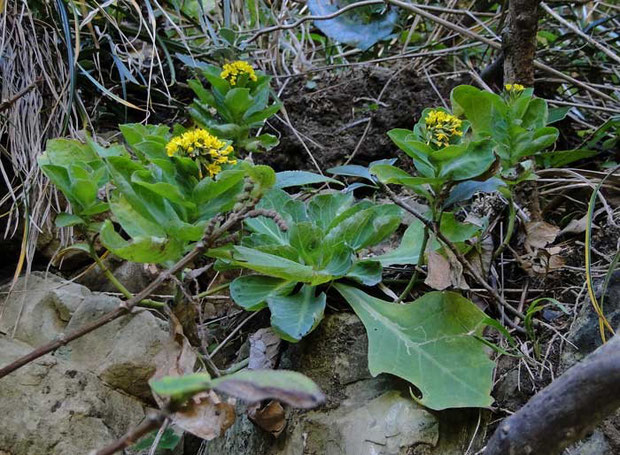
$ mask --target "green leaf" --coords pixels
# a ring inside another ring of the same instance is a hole
[[[315,271],[312,267],[300,264],[291,260],[257,250],[241,246],[235,246],[233,249],[233,259],[235,264],[255,271],[267,275],[292,281],[308,283],[312,285],[317,285],[331,281],[333,276],[322,271]]]
[[[322,319],[326,303],[326,296],[323,292],[319,296],[315,296],[315,286],[304,285],[297,294],[286,296],[273,296],[268,298],[267,301],[271,314],[271,324],[281,338],[291,342],[297,342],[314,329]]]
[[[402,237],[400,245],[397,248],[382,255],[371,258],[380,262],[383,267],[395,265],[407,265],[405,264],[415,265],[418,263],[420,250],[424,235],[424,225],[419,219],[414,219],[406,230]]]
[[[253,103],[253,98],[250,94],[250,90],[247,88],[233,88],[225,95],[225,102],[227,107],[233,115],[235,119],[240,120]]]
[[[543,153],[537,156],[536,159],[538,163],[546,168],[560,168],[577,161],[595,156],[601,153],[597,150],[585,149],[575,149],[573,150],[562,150]]]
[[[393,129],[388,132],[388,136],[399,148],[413,159],[416,168],[423,177],[436,177],[436,171],[433,164],[430,161],[429,157],[434,151],[430,146],[418,140],[417,138],[411,130],[401,129]]]
[[[80,217],[76,215],[67,213],[59,213],[55,220],[55,225],[60,228],[72,226],[80,224],[85,224],[85,221]]]
[[[462,182],[454,186],[449,196],[444,203],[444,207],[448,207],[453,204],[470,199],[474,194],[482,192],[483,193],[494,193],[501,187],[505,187],[506,185],[502,180],[496,177],[492,177],[485,181],[468,181]]]
[[[286,280],[267,276],[257,275],[246,275],[237,278],[230,284],[230,294],[235,303],[248,311],[256,311],[266,306],[266,300],[270,297],[280,295],[285,295],[292,291],[296,283],[295,281]]]
[[[278,112],[283,104],[279,103],[270,106],[257,112],[253,112],[249,109],[244,116],[244,120],[247,124],[252,125],[260,124],[267,119]]]
[[[503,100],[499,95],[481,90],[464,84],[453,89],[451,93],[451,98],[454,115],[459,116],[464,115],[471,124],[474,131],[478,137],[481,133],[485,133],[494,137],[506,137],[508,128],[508,108]]]
[[[513,151],[512,156],[516,159],[522,159],[534,155],[555,143],[559,135],[559,131],[553,127],[544,127],[531,132],[530,131],[519,134],[514,140]]]
[[[492,387],[494,363],[489,359],[484,345],[474,337],[481,336],[486,315],[471,302],[458,294],[449,292],[430,292],[410,304],[392,304],[370,296],[356,288],[337,283],[335,287],[352,307],[365,326],[369,341],[368,363],[371,374],[389,373],[409,381],[419,389],[422,395],[421,404],[435,410],[465,407],[487,407],[494,401],[490,395]]]
[[[426,190],[425,185],[433,185],[445,183],[445,178],[419,177],[415,177],[400,169],[391,165],[383,164],[381,165],[375,165],[370,168],[371,172],[384,184],[399,184],[404,186],[421,195],[430,199],[430,193]]]
[[[243,168],[247,173],[250,178],[259,188],[261,192],[273,187],[276,183],[276,175],[274,171],[271,167],[264,165],[251,165],[247,162],[243,162]]]
[[[174,450],[178,445],[182,436],[181,434],[177,434],[170,428],[166,428],[162,434],[157,445],[157,451],[154,453],[159,454],[158,450]],[[158,431],[154,431],[142,438],[135,444],[131,448],[131,449],[140,451],[149,450],[155,442]]]
[[[438,164],[439,172],[439,176],[454,181],[468,180],[479,176],[486,172],[496,160],[493,151],[494,145],[492,141],[488,140],[482,140],[480,141],[473,141],[462,144],[449,146],[433,154],[431,160]]]
[[[338,243],[338,241],[343,241],[355,251],[377,244],[389,236],[398,228],[401,218],[401,212],[400,208],[392,204],[385,204],[371,207],[356,213],[345,219],[331,229],[325,238],[326,243]]]
[[[340,193],[334,192],[326,194],[320,194],[313,197],[308,204],[308,217],[324,231],[328,230],[331,223],[341,214],[353,204],[353,195],[350,193]]]
[[[129,261],[143,263],[163,263],[167,261],[179,259],[183,252],[183,246],[176,240],[157,237],[135,237],[130,241],[124,240],[119,234],[115,232],[112,223],[107,219],[102,226],[100,234],[100,239],[103,245],[116,255]]]
[[[298,372],[282,370],[247,370],[211,380],[214,390],[251,402],[256,402],[271,399],[279,400],[291,406],[299,408],[313,408],[324,401],[324,396],[316,384],[310,379]]]
[[[181,376],[167,376],[160,379],[149,381],[149,385],[154,392],[161,396],[171,397],[174,399],[181,399],[206,390],[212,388],[211,379],[210,375],[206,372],[202,373],[197,373]]]
[[[132,182],[170,201],[185,207],[192,209],[196,207],[194,203],[188,200],[186,196],[181,191],[178,185],[165,182],[155,182],[153,183],[146,181],[145,177],[148,178],[151,174],[147,171],[142,172],[138,171],[132,175]]]
[[[369,260],[365,261],[357,261],[346,275],[346,277],[350,278],[366,286],[374,286],[381,282],[383,269],[380,262],[373,260]]]
[[[198,183],[194,188],[192,198],[198,204],[204,204],[227,192],[241,182],[244,178],[245,172],[241,170],[225,170],[216,176],[216,180],[205,178],[198,182]]]
[[[50,164],[60,166],[68,166],[77,162],[84,162],[86,163],[99,160],[99,157],[85,144],[83,144],[76,140],[66,139],[56,139],[48,140],[46,144],[46,150],[38,159],[40,165],[45,164]]]
[[[343,176],[356,177],[362,178],[374,183],[374,179],[368,169],[370,168],[359,165],[344,165],[342,166],[333,167],[327,170],[328,173],[335,175]]]
[[[305,264],[310,265],[317,265],[322,255],[323,251],[322,247],[324,236],[322,229],[311,222],[300,222],[292,225],[289,230],[289,243],[297,252]]]
[[[261,152],[270,150],[279,144],[279,140],[276,136],[269,134],[265,133],[258,136],[248,138],[242,140],[238,142],[239,146],[249,152]]]
[[[335,183],[333,184],[343,185],[342,183],[332,178],[306,171],[284,171],[276,173],[276,179],[275,188],[285,188],[297,186],[302,186],[319,183]]]

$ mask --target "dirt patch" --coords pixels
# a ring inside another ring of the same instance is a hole
[[[280,145],[271,152],[257,157],[257,161],[270,165],[278,171],[296,169],[316,170],[311,154],[322,170],[344,163],[351,154],[355,153],[351,163],[365,165],[374,160],[397,156],[404,157],[385,134],[392,128],[412,128],[424,108],[441,105],[439,97],[425,79],[406,67],[380,68],[368,68],[356,67],[337,74],[325,72],[306,78],[295,78],[288,83],[281,97],[296,135],[282,116],[270,122],[271,132],[280,136]],[[440,83],[438,89],[446,99],[450,88]],[[307,151],[301,141],[305,143]]]

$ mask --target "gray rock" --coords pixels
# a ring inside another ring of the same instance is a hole
[[[0,334],[14,335],[14,338],[34,346],[49,342],[63,332],[71,316],[83,301],[91,295],[90,291],[85,287],[63,280],[55,275],[38,272],[34,272],[27,278],[20,278],[12,290],[0,305]],[[7,295],[10,286],[6,285],[0,291],[3,295]]]
[[[327,403],[319,409],[308,411],[289,410],[287,414],[287,429],[277,440],[254,426],[244,414],[244,408],[240,407],[238,420],[223,437],[203,444],[201,454],[215,455],[251,453],[257,455],[462,455],[468,447],[478,425],[478,410],[461,410],[433,413],[418,405],[409,395],[409,384],[387,375],[372,378],[367,367],[367,339],[364,327],[355,315],[346,313],[327,316],[318,329],[297,345],[290,345],[279,367],[301,371],[319,384],[327,396]],[[472,445],[472,453],[481,446],[478,436]]]
[[[576,346],[576,349],[568,344],[562,355],[562,370],[566,370],[584,358],[602,344],[599,328],[598,316],[592,307],[589,301],[585,301],[567,337],[570,342]],[[611,326],[615,328],[620,326],[620,271],[615,271],[611,278],[604,299],[604,313]],[[597,286],[598,288],[597,297],[600,301],[602,294],[602,281]]]
[[[73,342],[62,350],[62,356],[94,372],[109,385],[146,400],[152,399],[148,381],[155,371],[156,365],[154,358],[169,337],[165,323],[147,311],[140,311],[132,315],[120,318]],[[114,309],[119,305],[120,299],[100,294],[94,294],[92,298],[86,299],[76,311],[66,328],[68,332],[74,331]]]
[[[613,455],[614,453],[605,436],[601,430],[595,430],[589,437],[564,451],[564,455]]]
[[[0,380],[0,452],[12,455],[69,455],[86,454],[91,450],[98,449],[115,440],[144,418],[143,405],[136,399],[127,396],[106,386],[97,376],[80,368],[80,366],[53,356],[47,355]],[[0,365],[6,364],[30,351],[31,347],[18,341],[0,340]]]
[[[154,358],[169,337],[165,323],[146,310],[139,310],[134,314],[120,318],[73,342],[58,351],[55,356],[68,360],[97,375],[109,385],[146,400],[152,399],[148,382],[156,367]],[[35,272],[27,279],[21,278],[2,306],[3,313],[0,322],[0,334],[11,335],[18,320],[14,338],[35,347],[48,342],[64,333],[76,330],[97,318],[115,309],[122,302],[118,299],[104,294],[90,292],[86,287],[66,281],[54,275]]]
[[[158,273],[152,273],[150,266],[139,263],[126,262],[114,256],[110,256],[104,260],[104,263],[119,281],[132,293],[137,293],[141,291],[155,279]],[[95,267],[88,270],[88,272],[78,279],[78,282],[93,291],[106,292],[118,292],[118,290],[107,278],[99,268]],[[159,288],[157,292],[161,294],[172,294],[172,285],[165,285]]]

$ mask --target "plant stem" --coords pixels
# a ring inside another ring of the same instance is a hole
[[[132,299],[134,296],[114,275],[104,263],[91,243],[90,246],[90,256],[108,279],[123,295],[127,299]],[[148,308],[157,309],[162,310],[166,304],[159,302],[149,299],[145,299],[138,303],[138,306]]]
[[[230,286],[230,282],[228,282],[202,292],[194,296],[195,299],[197,299],[205,297],[213,294],[219,291],[227,288]]]
[[[132,293],[120,282],[103,262],[99,255],[97,253],[92,243],[90,243],[90,255],[100,269],[104,274],[109,281],[122,293],[125,298],[130,299],[133,297]]]
[[[378,184],[393,202],[417,218],[436,235],[439,240],[448,247],[464,267],[493,298],[498,304],[514,316],[516,316],[523,320],[525,319],[525,315],[510,304],[484,279],[462,253],[432,222],[427,219],[415,209],[403,201],[385,184],[378,182]],[[516,324],[508,318],[506,323],[521,333],[526,333],[524,329]],[[540,325],[539,320],[532,323],[536,326]]]
[[[416,282],[419,274],[418,272],[419,270],[418,268],[414,268],[414,272],[411,278],[406,287],[397,300],[396,303],[400,303],[408,296]],[[423,239],[420,247],[420,251],[418,257],[418,261],[417,265],[420,266],[424,265],[424,255],[426,248],[429,236],[429,230],[426,225],[424,229]]]
[[[508,197],[509,213],[507,231],[501,244],[498,248],[493,255],[493,260],[497,259],[508,245],[510,241],[514,231],[516,216],[516,210],[513,197],[511,192],[509,199]]]

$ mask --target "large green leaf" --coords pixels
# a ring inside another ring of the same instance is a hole
[[[325,231],[329,228],[330,224],[342,213],[352,205],[353,201],[353,193],[335,193],[315,195],[308,204],[308,217],[318,226]]]
[[[46,146],[46,150],[38,159],[40,165],[49,164],[60,166],[68,166],[73,163],[80,162],[89,162],[99,160],[98,156],[86,145],[74,140],[60,138],[56,139],[48,140]]]
[[[436,152],[432,155],[433,161],[438,163],[440,177],[449,179],[454,181],[458,181],[471,179],[483,174],[488,170],[495,160],[493,149],[494,143],[489,140],[485,139],[480,141],[473,141],[463,144],[453,145]]]
[[[381,282],[382,278],[382,272],[383,270],[380,262],[372,260],[368,260],[364,261],[360,261],[356,262],[346,275],[346,277],[350,278],[366,286],[373,286]]]
[[[163,263],[170,260],[177,260],[183,255],[183,246],[176,239],[147,236],[134,237],[131,241],[124,240],[119,234],[115,232],[111,222],[107,219],[102,226],[100,234],[100,239],[103,245],[116,255],[129,261],[143,263]]]
[[[401,212],[400,208],[393,204],[375,205],[374,206],[356,213],[346,218],[330,230],[325,239],[327,243],[332,242],[343,241],[355,251],[359,250],[378,243],[385,239],[395,231],[400,224],[401,216]]]
[[[322,319],[326,303],[326,295],[322,293],[315,297],[315,286],[304,285],[297,294],[286,296],[272,296],[267,299],[268,305],[271,312],[271,325],[282,338],[291,342],[296,342],[300,340],[317,326]]]
[[[302,186],[319,183],[331,183],[340,185],[344,185],[335,179],[318,174],[306,171],[283,171],[276,174],[276,181],[275,188],[285,188],[297,186]]]
[[[289,240],[290,246],[294,248],[305,264],[310,265],[317,265],[323,254],[322,244],[324,236],[322,229],[311,222],[304,221],[291,225],[289,232]]]
[[[471,124],[474,132],[490,135],[497,139],[507,137],[508,123],[508,108],[505,103],[499,95],[481,90],[472,86],[462,85],[453,89],[451,93],[451,98],[454,114],[458,116],[464,115]]]
[[[418,140],[413,131],[404,129],[393,129],[388,132],[388,135],[393,142],[403,151],[412,158],[419,173],[424,177],[436,177],[436,172],[435,168],[428,158],[434,151],[430,146]]]
[[[253,311],[258,310],[266,306],[266,300],[270,297],[288,294],[294,287],[297,282],[273,277],[258,275],[247,275],[236,278],[230,285],[230,294],[235,303],[248,311]]]
[[[325,283],[332,280],[334,276],[322,271],[316,271],[311,267],[282,257],[257,250],[241,246],[234,246],[232,256],[235,264],[255,271],[267,275],[293,281],[307,283],[314,285]]]
[[[484,344],[475,338],[482,335],[486,315],[471,302],[458,294],[449,292],[431,292],[409,304],[399,304],[389,303],[373,297],[356,288],[337,283],[335,287],[349,303],[365,325],[369,341],[368,363],[371,374],[389,373],[410,381],[419,389],[422,395],[421,401],[423,405],[435,410],[464,407],[487,407],[494,401],[490,395],[493,382],[494,363],[489,359]]]
[[[382,255],[371,258],[380,262],[382,266],[401,265],[409,264],[414,265],[418,263],[420,250],[424,235],[424,226],[421,221],[414,219],[403,235],[400,244],[397,248]]]

